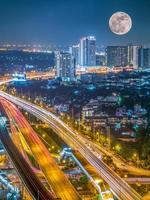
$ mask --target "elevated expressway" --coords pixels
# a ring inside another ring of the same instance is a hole
[[[63,200],[80,200],[80,198],[78,194],[73,186],[69,181],[66,176],[60,169],[53,158],[52,157],[48,150],[43,143],[39,138],[37,134],[32,128],[31,126],[20,111],[18,109],[15,105],[5,99],[1,97],[0,96],[0,101],[5,111],[9,117],[10,121],[12,118],[13,120],[17,125],[30,149],[35,159],[39,165],[40,168],[44,174],[46,179],[53,191],[57,198],[59,198]],[[21,145],[18,141],[17,146]],[[16,141],[13,142],[16,143]]]
[[[25,161],[23,157],[20,153],[17,148],[12,141],[10,136],[5,125],[4,121],[1,118],[0,121],[0,138],[9,156],[19,175],[21,179],[25,185],[31,195],[33,199],[38,200],[54,200],[54,198],[52,194],[47,190],[45,188],[41,182],[39,180],[34,174],[28,163]]]
[[[101,159],[99,150],[93,145],[88,146],[87,143],[87,139],[86,139],[78,134],[78,133],[74,131],[56,116],[50,112],[49,112],[44,109],[26,101],[8,94],[1,91],[0,92],[0,96],[1,96],[17,105],[25,110],[29,112],[41,120],[49,125],[68,145],[74,149],[79,151],[87,160],[97,171],[102,177],[108,183],[112,190],[119,199],[124,200],[140,200],[143,198],[133,189],[119,176],[106,165]]]

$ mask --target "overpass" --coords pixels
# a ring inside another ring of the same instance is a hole
[[[124,178],[124,180],[130,184],[137,184],[135,183],[144,184],[150,184],[150,178],[144,177],[134,177],[130,178]]]
[[[81,136],[76,132],[74,131],[56,116],[50,112],[49,112],[44,109],[26,101],[0,91],[0,95],[10,101],[24,109],[32,114],[49,125],[55,132],[57,134],[71,147],[74,149],[79,151],[85,158],[97,171],[106,182],[108,183],[112,190],[119,199],[124,200],[140,200],[143,198],[132,188],[119,176],[101,160],[99,151],[96,147],[92,145],[88,146],[88,140]]]
[[[30,79],[36,79],[38,78],[43,79],[54,78],[55,76],[55,72],[53,69],[52,71],[46,72],[29,72],[31,73],[27,72],[26,75],[26,79],[32,80]],[[0,76],[0,85],[1,85],[14,81],[11,75],[4,77]]]
[[[46,180],[57,198],[59,198],[63,200],[71,200],[69,199],[75,200],[79,200],[81,199],[77,192],[66,176],[59,167],[54,159],[51,155],[49,151],[43,143],[39,138],[37,134],[33,129],[21,112],[16,106],[10,102],[1,97],[0,96],[0,101],[6,113],[9,118],[9,120],[13,119],[13,121],[17,126],[17,127],[20,131],[31,152],[39,166],[45,176]],[[17,137],[13,137],[13,135],[11,134],[13,142],[17,147],[20,146],[20,140],[18,141]],[[24,158],[28,163],[28,161],[25,156]],[[21,152],[21,149],[19,149],[19,152]],[[63,183],[63,188],[62,186]]]
[[[54,200],[54,198],[52,194],[47,190],[46,189],[39,180],[34,174],[28,163],[26,162],[20,153],[17,148],[13,143],[9,135],[5,122],[1,119],[0,120],[0,138],[10,158],[20,177],[23,182],[31,195],[33,199],[37,200]]]

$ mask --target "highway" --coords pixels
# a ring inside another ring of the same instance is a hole
[[[6,101],[4,102],[2,98],[0,98],[0,101],[3,107],[4,108],[8,118],[9,118],[9,121],[11,133],[11,138],[18,149],[18,150],[22,155],[23,157],[30,166],[32,169],[35,174],[36,172],[36,175],[41,175],[41,176],[43,175],[41,170],[37,169],[38,168],[33,167],[33,163],[30,160],[27,154],[32,155],[32,153],[22,134],[18,128],[17,125],[13,119],[12,121],[12,117],[10,112],[9,109],[5,109],[7,108],[5,105]]]
[[[25,110],[36,116],[36,117],[49,124],[52,129],[71,147],[76,150],[78,150],[97,171],[102,177],[108,183],[112,190],[119,199],[124,200],[140,200],[143,198],[134,190],[120,177],[102,161],[99,155],[99,149],[98,152],[96,147],[91,145],[89,147],[87,144],[87,140],[76,132],[74,131],[56,116],[50,112],[49,112],[44,109],[26,101],[0,91],[0,95],[8,100],[21,107]]]
[[[18,173],[21,179],[24,183],[29,192],[33,198],[33,199],[37,200],[53,200],[54,198],[51,193],[47,190],[45,188],[41,183],[37,177],[36,177],[32,171],[32,170],[28,164],[24,159],[12,141],[6,128],[4,123],[0,118],[0,138],[8,154]]]
[[[150,175],[150,170],[141,168],[133,165],[128,165],[128,163],[127,163],[118,156],[119,155],[114,154],[114,152],[98,144],[96,143],[98,142],[92,141],[88,141],[89,144],[94,146],[100,151],[102,155],[106,155],[112,157],[113,161],[113,162],[116,166],[117,168],[121,170],[126,171],[130,174],[136,176],[145,176],[149,177]]]
[[[131,178],[124,178],[125,181],[131,184],[137,184],[135,183],[144,184],[150,184],[150,178],[140,177],[135,177]]]
[[[80,198],[73,186],[69,181],[66,176],[59,168],[55,161],[50,154],[48,150],[43,143],[39,138],[37,134],[32,128],[20,111],[19,112],[18,108],[11,103],[5,100],[1,96],[0,100],[9,117],[9,119],[13,119],[17,125],[17,126],[21,132],[27,143],[35,159],[39,165],[44,174],[46,179],[53,191],[56,195],[57,198],[61,198],[63,200],[71,200],[69,199],[76,200],[80,200]]]

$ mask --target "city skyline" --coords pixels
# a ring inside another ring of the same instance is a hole
[[[140,0],[131,2],[128,0],[124,0],[120,2],[119,0],[109,1],[86,0],[78,1],[59,1],[61,0],[53,1],[41,1],[35,2],[34,0],[30,1],[23,1],[14,0],[12,3],[10,0],[4,1],[2,0],[1,3],[0,22],[1,20],[1,32],[0,34],[1,42],[7,43],[20,43],[35,44],[33,43],[44,44],[69,45],[77,43],[80,37],[90,35],[96,36],[97,40],[97,44],[102,45],[122,45],[130,43],[137,44],[150,45],[149,37],[150,31],[148,24],[149,14],[148,10],[150,2],[145,0],[144,2]],[[133,22],[133,26],[131,30],[128,34],[122,36],[118,36],[112,33],[109,28],[108,23],[110,16],[117,11],[123,11],[128,13],[131,17]]]
[[[150,200],[150,37],[150,28],[149,24],[150,18],[150,0],[0,0],[0,108],[0,199],[13,200],[107,200]]]

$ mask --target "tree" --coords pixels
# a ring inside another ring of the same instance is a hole
[[[85,175],[80,178],[80,182],[83,184],[86,184],[88,181],[88,177]]]

